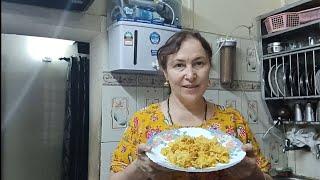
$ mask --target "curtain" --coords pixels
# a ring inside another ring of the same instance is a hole
[[[80,57],[76,57],[66,58],[64,60],[68,61],[68,67],[66,87],[66,92],[65,121],[63,143],[62,180],[87,180],[88,172],[88,157],[89,113],[89,58],[78,56]]]

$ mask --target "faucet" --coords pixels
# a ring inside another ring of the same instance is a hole
[[[317,144],[315,145],[316,149],[316,158],[319,159],[320,159],[320,144]]]
[[[310,147],[306,145],[305,145],[301,147],[295,146],[297,145],[292,145],[290,139],[285,139],[284,146],[283,150],[282,151],[284,154],[286,151],[295,150],[303,150],[310,151]],[[317,153],[320,159],[320,153],[318,150],[317,152],[319,152],[319,153]],[[320,145],[319,143],[319,147],[320,149]]]

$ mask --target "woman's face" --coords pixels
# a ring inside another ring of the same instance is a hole
[[[196,39],[192,38],[188,38],[182,42],[181,46],[178,52],[174,54],[168,56],[167,64],[167,68],[164,72],[166,78],[170,84],[172,95],[178,97],[182,101],[191,103],[202,98],[204,93],[207,88],[209,80],[210,62],[205,51],[200,42]]]

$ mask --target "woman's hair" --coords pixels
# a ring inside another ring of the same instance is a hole
[[[204,49],[209,59],[211,66],[212,50],[209,44],[200,34],[201,33],[190,31],[180,31],[171,36],[163,46],[158,49],[157,56],[158,62],[160,66],[163,70],[166,70],[168,57],[169,55],[174,54],[178,52],[181,46],[182,42],[183,42],[187,39],[195,39],[199,41]]]

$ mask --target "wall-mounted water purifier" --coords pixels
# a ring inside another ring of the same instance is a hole
[[[141,71],[156,72],[158,68],[157,57],[157,52],[160,47],[176,32],[180,31],[182,29],[167,26],[151,24],[135,22],[123,21],[119,21],[111,25],[108,29],[108,46],[109,50],[108,52],[109,56],[108,60],[108,65],[107,69],[110,71]]]

